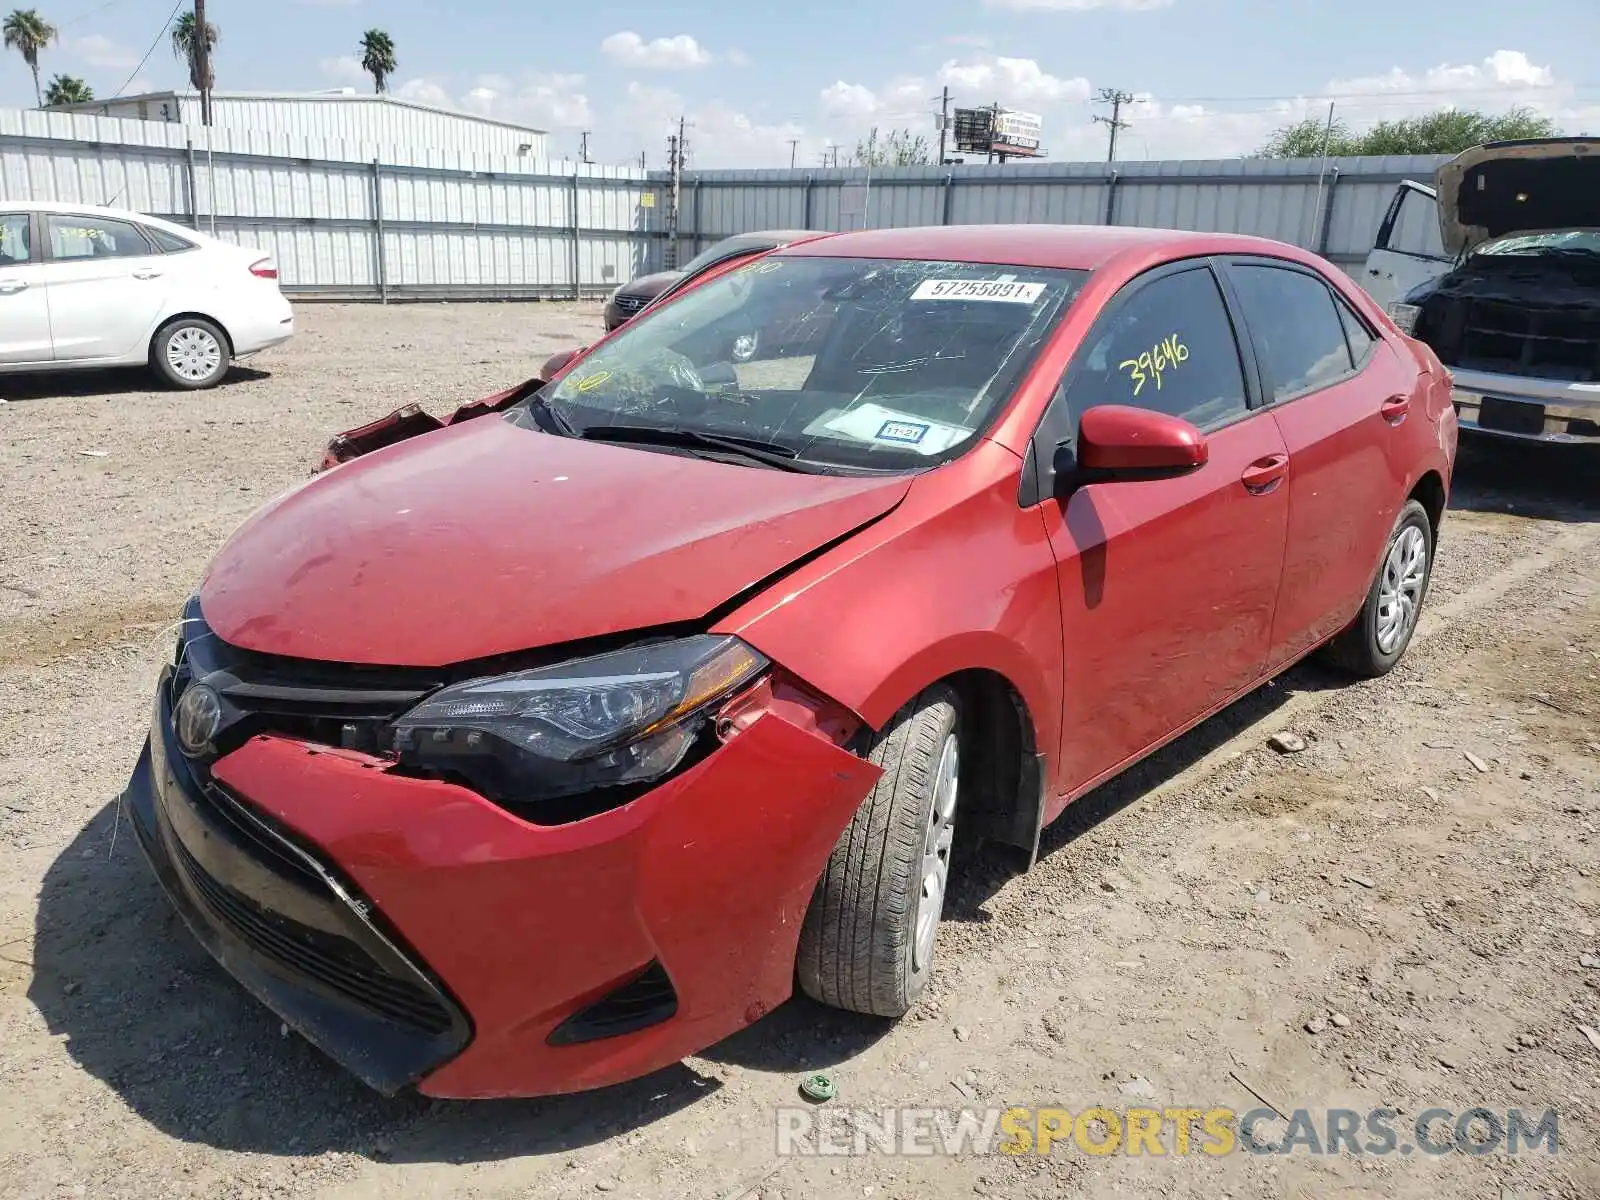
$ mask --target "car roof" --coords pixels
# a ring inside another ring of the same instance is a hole
[[[1297,248],[1265,238],[1142,227],[1026,224],[913,227],[849,232],[791,246],[778,252],[786,256],[849,257],[969,262],[1054,268],[1095,270],[1119,255],[1164,252],[1171,257],[1203,254],[1266,253],[1308,262],[1312,256]]]
[[[0,210],[13,212],[24,211],[70,215],[91,215],[146,224],[177,232],[193,240],[203,236],[188,227],[148,214],[117,208],[76,203],[45,201],[11,201],[0,199]]]

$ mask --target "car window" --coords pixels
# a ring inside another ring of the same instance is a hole
[[[77,261],[96,258],[114,258],[148,256],[153,253],[150,246],[132,223],[89,216],[69,215],[50,215],[46,218],[51,255],[57,261]]]
[[[1073,427],[1086,409],[1102,404],[1132,405],[1181,417],[1205,429],[1224,423],[1248,411],[1244,381],[1234,330],[1214,276],[1208,268],[1198,268],[1163,277],[1142,286],[1089,336],[1093,339],[1074,370],[1068,401]]]
[[[1319,279],[1304,272],[1271,266],[1236,264],[1229,268],[1253,340],[1263,357],[1274,400],[1282,401],[1332,383],[1352,372],[1352,358],[1340,316],[1328,286]]]
[[[0,214],[0,267],[17,265],[27,263],[30,258],[31,240],[29,215],[25,213]]]
[[[183,238],[161,229],[149,226],[142,226],[142,230],[158,249],[167,253],[178,253],[195,249],[195,244]]]
[[[1343,324],[1347,343],[1351,357],[1357,369],[1362,366],[1376,341],[1375,337],[1353,310],[1344,300],[1336,295],[1335,298],[1340,318]]]

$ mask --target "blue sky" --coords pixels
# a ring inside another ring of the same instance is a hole
[[[1138,94],[1119,157],[1214,157],[1248,152],[1277,125],[1307,113],[1325,113],[1329,95],[1354,126],[1452,104],[1496,111],[1521,103],[1554,116],[1567,131],[1600,133],[1600,5],[1593,0],[1535,0],[1492,6],[1461,0],[941,0],[812,0],[810,4],[614,3],[563,6],[503,0],[457,0],[450,6],[408,0],[208,0],[211,19],[223,32],[217,56],[218,89],[287,90],[370,85],[355,60],[362,30],[386,28],[398,46],[397,94],[550,129],[555,153],[573,153],[585,128],[596,162],[662,161],[669,120],[682,112],[691,119],[692,166],[787,166],[794,139],[797,162],[816,163],[830,142],[849,147],[873,125],[932,133],[932,96],[948,85],[960,103],[999,102],[1043,115],[1045,145],[1054,159],[1104,157],[1105,128],[1091,123],[1093,92],[1112,86]],[[173,0],[23,0],[62,28],[62,43],[44,52],[42,72],[82,75],[99,95],[183,85],[185,74],[163,39],[139,65],[172,10]],[[0,57],[0,107],[32,104],[32,81],[19,56]]]

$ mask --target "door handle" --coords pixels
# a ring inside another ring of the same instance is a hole
[[[25,290],[30,286],[28,282],[24,281],[6,281],[0,283],[0,295],[9,295],[18,293]]]
[[[147,268],[137,270],[132,273],[133,278],[139,280],[149,280],[161,277],[163,273],[159,270]]]
[[[1255,461],[1246,468],[1240,478],[1248,492],[1259,495],[1271,492],[1287,476],[1289,457],[1285,454],[1275,454]]]
[[[1405,395],[1395,395],[1384,401],[1380,408],[1380,414],[1385,421],[1392,425],[1399,425],[1405,420],[1409,413],[1411,402],[1409,397]]]

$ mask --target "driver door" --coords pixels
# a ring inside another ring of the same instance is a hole
[[[1180,478],[1059,486],[1039,504],[1058,568],[1065,665],[1061,783],[1071,792],[1081,791],[1187,727],[1258,681],[1266,669],[1288,531],[1287,448],[1270,413],[1254,408],[1257,390],[1217,277],[1209,263],[1188,261],[1147,273],[1127,286],[1088,334],[1041,425],[1034,456],[1048,464],[1059,441],[1072,439],[1083,411],[1100,404],[1134,405],[1184,417],[1207,433],[1209,462]]]

